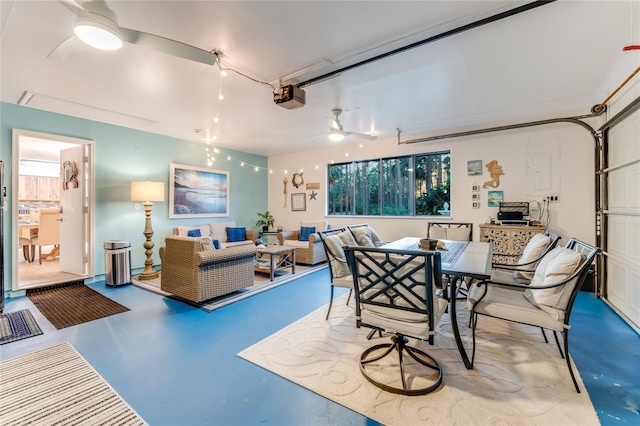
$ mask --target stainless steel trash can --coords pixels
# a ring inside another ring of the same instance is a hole
[[[127,284],[131,284],[131,243],[124,241],[104,241],[105,257],[105,284],[111,286],[118,286]]]

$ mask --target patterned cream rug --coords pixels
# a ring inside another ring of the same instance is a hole
[[[352,301],[350,306],[345,306],[346,296],[342,296],[334,302],[329,321],[325,320],[326,306],[318,310],[239,353],[239,356],[333,401],[386,425],[413,425],[420,424],[443,425],[499,425],[599,425],[598,418],[581,379],[577,377],[582,393],[576,393],[565,362],[560,356],[552,336],[549,344],[545,343],[540,329],[488,318],[480,318],[478,338],[479,345],[473,370],[466,370],[454,342],[448,315],[443,315],[433,347],[421,341],[417,346],[431,354],[443,365],[445,383],[436,391],[425,396],[406,397],[385,392],[370,384],[360,373],[357,360],[362,351],[388,337],[366,340],[369,328],[356,329]],[[459,302],[460,327],[466,347],[470,348],[470,330],[467,326],[468,314],[465,302]]]
[[[84,359],[67,341],[60,344],[1,362],[0,367],[0,425],[6,426],[47,425],[95,425],[142,426],[147,424],[133,410]]]

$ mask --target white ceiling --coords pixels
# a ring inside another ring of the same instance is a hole
[[[404,135],[445,132],[449,130],[587,113],[640,64],[640,51],[622,52],[623,45],[640,43],[640,1],[559,1],[346,71],[339,76],[306,87],[306,106],[290,111],[274,104],[272,88],[232,72],[222,79],[223,102],[217,100],[221,80],[218,68],[128,44],[117,52],[103,52],[86,47],[63,59],[55,47],[73,34],[74,15],[57,1],[1,1],[1,100],[15,104],[25,90],[35,94],[28,106],[199,142],[216,133],[218,146],[264,155],[272,155],[317,148],[331,143],[326,136],[332,107],[344,109],[341,119],[346,131],[374,133],[381,138],[395,138],[399,127]],[[106,2],[118,17],[120,26],[159,35],[204,49],[222,51],[224,64],[252,78],[277,85],[279,80],[320,63],[318,68],[286,81],[296,83],[524,4],[516,1],[252,1],[110,1]],[[219,126],[212,120],[219,113]]]

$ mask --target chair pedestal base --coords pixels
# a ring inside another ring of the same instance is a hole
[[[407,345],[408,339],[402,335],[393,335],[390,343],[376,345],[364,350],[359,359],[360,369],[365,378],[375,386],[388,392],[410,396],[427,394],[437,389],[442,383],[443,372],[440,364],[431,356],[417,348]],[[430,374],[420,374],[420,370],[424,371],[423,365],[434,371]],[[384,359],[397,353],[397,362]],[[401,388],[395,384],[402,384]],[[413,388],[416,383],[419,387]]]

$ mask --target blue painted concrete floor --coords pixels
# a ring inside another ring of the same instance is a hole
[[[329,296],[329,271],[326,269],[210,313],[132,286],[112,288],[98,282],[89,286],[131,309],[128,312],[56,331],[26,297],[6,300],[5,313],[29,308],[45,334],[0,346],[0,360],[8,359],[65,341],[69,342],[133,408],[151,425],[253,425],[260,424],[283,425],[373,425],[378,423],[235,356],[240,351],[326,304]],[[640,398],[640,336],[614,313],[606,304],[589,293],[581,292],[573,311],[570,350],[603,425],[640,424],[638,409]]]

